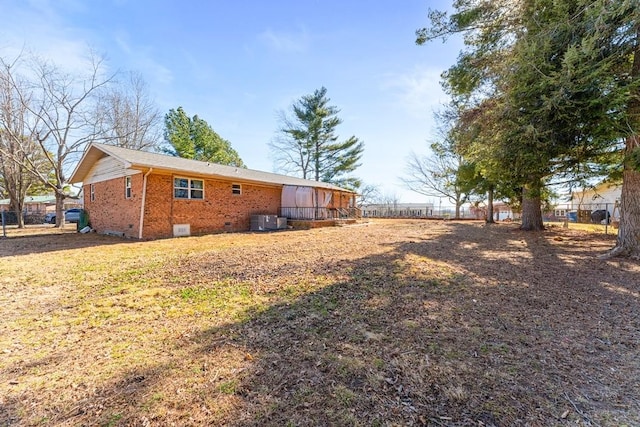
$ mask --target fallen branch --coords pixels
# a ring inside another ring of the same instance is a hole
[[[583,417],[584,420],[598,427],[602,427],[599,424],[594,421],[582,411],[577,407],[577,406],[571,399],[566,392],[563,392],[564,396],[568,402],[572,405],[574,409],[579,415]]]

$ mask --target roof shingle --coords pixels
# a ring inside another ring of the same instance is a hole
[[[348,192],[352,191],[327,183],[310,180],[273,173],[188,159],[161,154],[130,149],[97,143],[92,143],[87,149],[72,175],[70,181],[72,183],[78,183],[83,181],[94,162],[105,155],[111,156],[124,163],[127,167],[136,168],[150,168],[188,174],[188,173],[208,176],[270,184],[304,186],[321,188]]]

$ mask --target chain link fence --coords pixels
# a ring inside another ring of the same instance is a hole
[[[615,234],[619,224],[620,215],[618,203],[579,203],[556,204],[550,209],[543,212],[543,221],[548,224],[556,224],[560,226],[602,232],[609,234]],[[451,207],[440,208],[427,204],[423,205],[417,204],[392,204],[388,205],[371,205],[362,207],[362,218],[418,218],[451,219],[455,218],[455,209]],[[519,221],[521,216],[519,212],[512,212],[508,206],[503,204],[494,206],[494,221]],[[486,208],[479,208],[464,206],[460,211],[459,219],[476,219],[481,220],[486,218]]]
[[[564,204],[556,204],[553,209],[543,213],[543,220],[548,223],[556,223],[569,228],[573,225],[583,225],[580,227],[572,227],[577,228],[600,230],[608,234],[616,234],[620,219],[620,215],[619,208],[617,203],[568,203]]]
[[[42,211],[24,211],[22,215],[25,225],[42,224],[45,220],[46,212]],[[0,215],[2,215],[3,221],[5,225],[18,225],[18,213],[11,211],[7,210],[5,211],[1,211]]]

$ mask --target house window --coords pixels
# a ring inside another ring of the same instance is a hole
[[[174,198],[185,199],[204,199],[204,181],[195,179],[183,178],[174,178]]]
[[[242,193],[242,188],[241,184],[232,184],[232,194],[237,195],[241,195]]]
[[[127,199],[131,198],[131,189],[132,185],[131,182],[131,178],[130,176],[126,176],[125,179],[125,198]]]
[[[95,186],[94,184],[90,184],[90,201],[95,201]]]

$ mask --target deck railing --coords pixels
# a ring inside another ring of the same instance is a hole
[[[360,218],[361,214],[360,209],[355,207],[347,208],[333,208],[311,207],[282,207],[280,210],[280,216],[288,219],[309,220],[328,220],[343,219]]]

